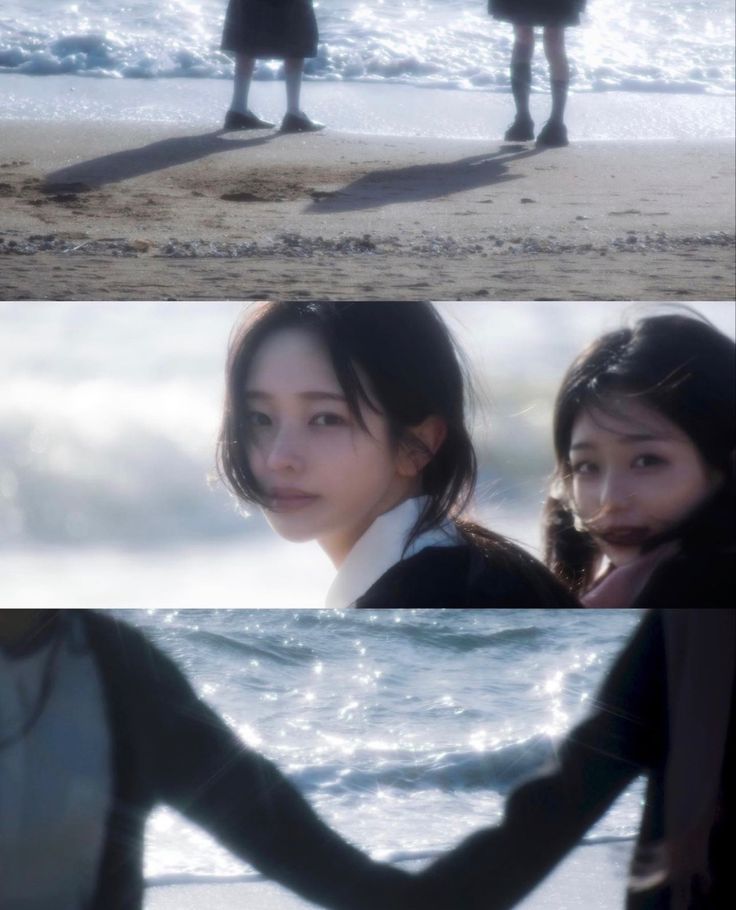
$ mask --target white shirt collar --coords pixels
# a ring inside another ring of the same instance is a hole
[[[456,546],[462,541],[453,522],[446,521],[439,527],[424,532],[418,536],[404,552],[404,547],[410,532],[427,502],[426,496],[406,500],[393,509],[379,516],[356,543],[347,555],[327,593],[326,606],[334,610],[349,607],[395,564],[414,555],[428,546]]]

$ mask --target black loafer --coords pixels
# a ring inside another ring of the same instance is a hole
[[[285,133],[311,132],[321,130],[325,128],[325,124],[310,120],[310,118],[303,114],[297,114],[287,113],[283,118],[280,128],[280,132]]]
[[[229,110],[226,114],[223,129],[227,131],[238,130],[265,129],[275,127],[274,123],[261,119],[251,112],[243,113],[237,111]]]
[[[537,137],[536,144],[543,147],[563,147],[569,145],[567,129],[563,122],[549,120],[544,126]]]
[[[530,141],[534,139],[534,121],[528,116],[517,116],[514,121],[506,131],[504,137],[505,141],[512,141],[519,142]]]

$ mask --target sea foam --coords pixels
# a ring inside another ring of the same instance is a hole
[[[111,0],[80,0],[72,5],[64,0],[16,0],[6,5],[0,24],[0,71],[34,75],[75,74],[104,78],[231,78],[233,61],[219,47],[226,0],[203,0],[195,5],[183,0],[133,0],[122,7]],[[508,69],[511,40],[510,26],[490,20],[481,0],[405,0],[398,2],[347,0],[321,0],[315,4],[321,33],[318,55],[306,63],[308,79],[374,82],[393,82],[486,91],[509,91]],[[730,94],[734,89],[733,8],[729,0],[651,0],[645,5],[638,0],[596,0],[588,5],[582,27],[569,30],[574,90]],[[547,67],[540,47],[533,65],[534,88],[547,91]],[[270,80],[281,74],[278,61],[259,61],[255,79]]]

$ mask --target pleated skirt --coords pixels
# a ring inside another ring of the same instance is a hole
[[[311,0],[229,0],[225,21],[221,46],[223,50],[244,54],[253,57],[283,59],[291,57],[313,57],[317,55],[318,31]]]
[[[488,0],[489,13],[496,19],[510,22],[517,25],[544,26],[553,26],[564,27],[578,25],[580,21],[580,15],[584,9],[586,0]]]

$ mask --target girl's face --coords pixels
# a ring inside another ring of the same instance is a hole
[[[620,397],[611,400],[604,410],[593,408],[581,411],[573,426],[569,456],[572,471],[571,488],[573,504],[579,518],[593,536],[601,551],[616,566],[626,564],[638,556],[645,541],[674,527],[707,498],[717,485],[718,477],[706,464],[692,440],[679,427],[658,411],[635,399]]]
[[[318,540],[334,563],[339,565],[355,543],[376,518],[416,492],[417,477],[391,439],[386,418],[366,407],[361,411],[368,433],[361,429],[349,409],[326,350],[317,335],[300,329],[283,329],[266,338],[255,353],[247,377],[245,395],[251,442],[248,453],[250,467],[266,499],[265,515],[276,532],[290,541]]]

